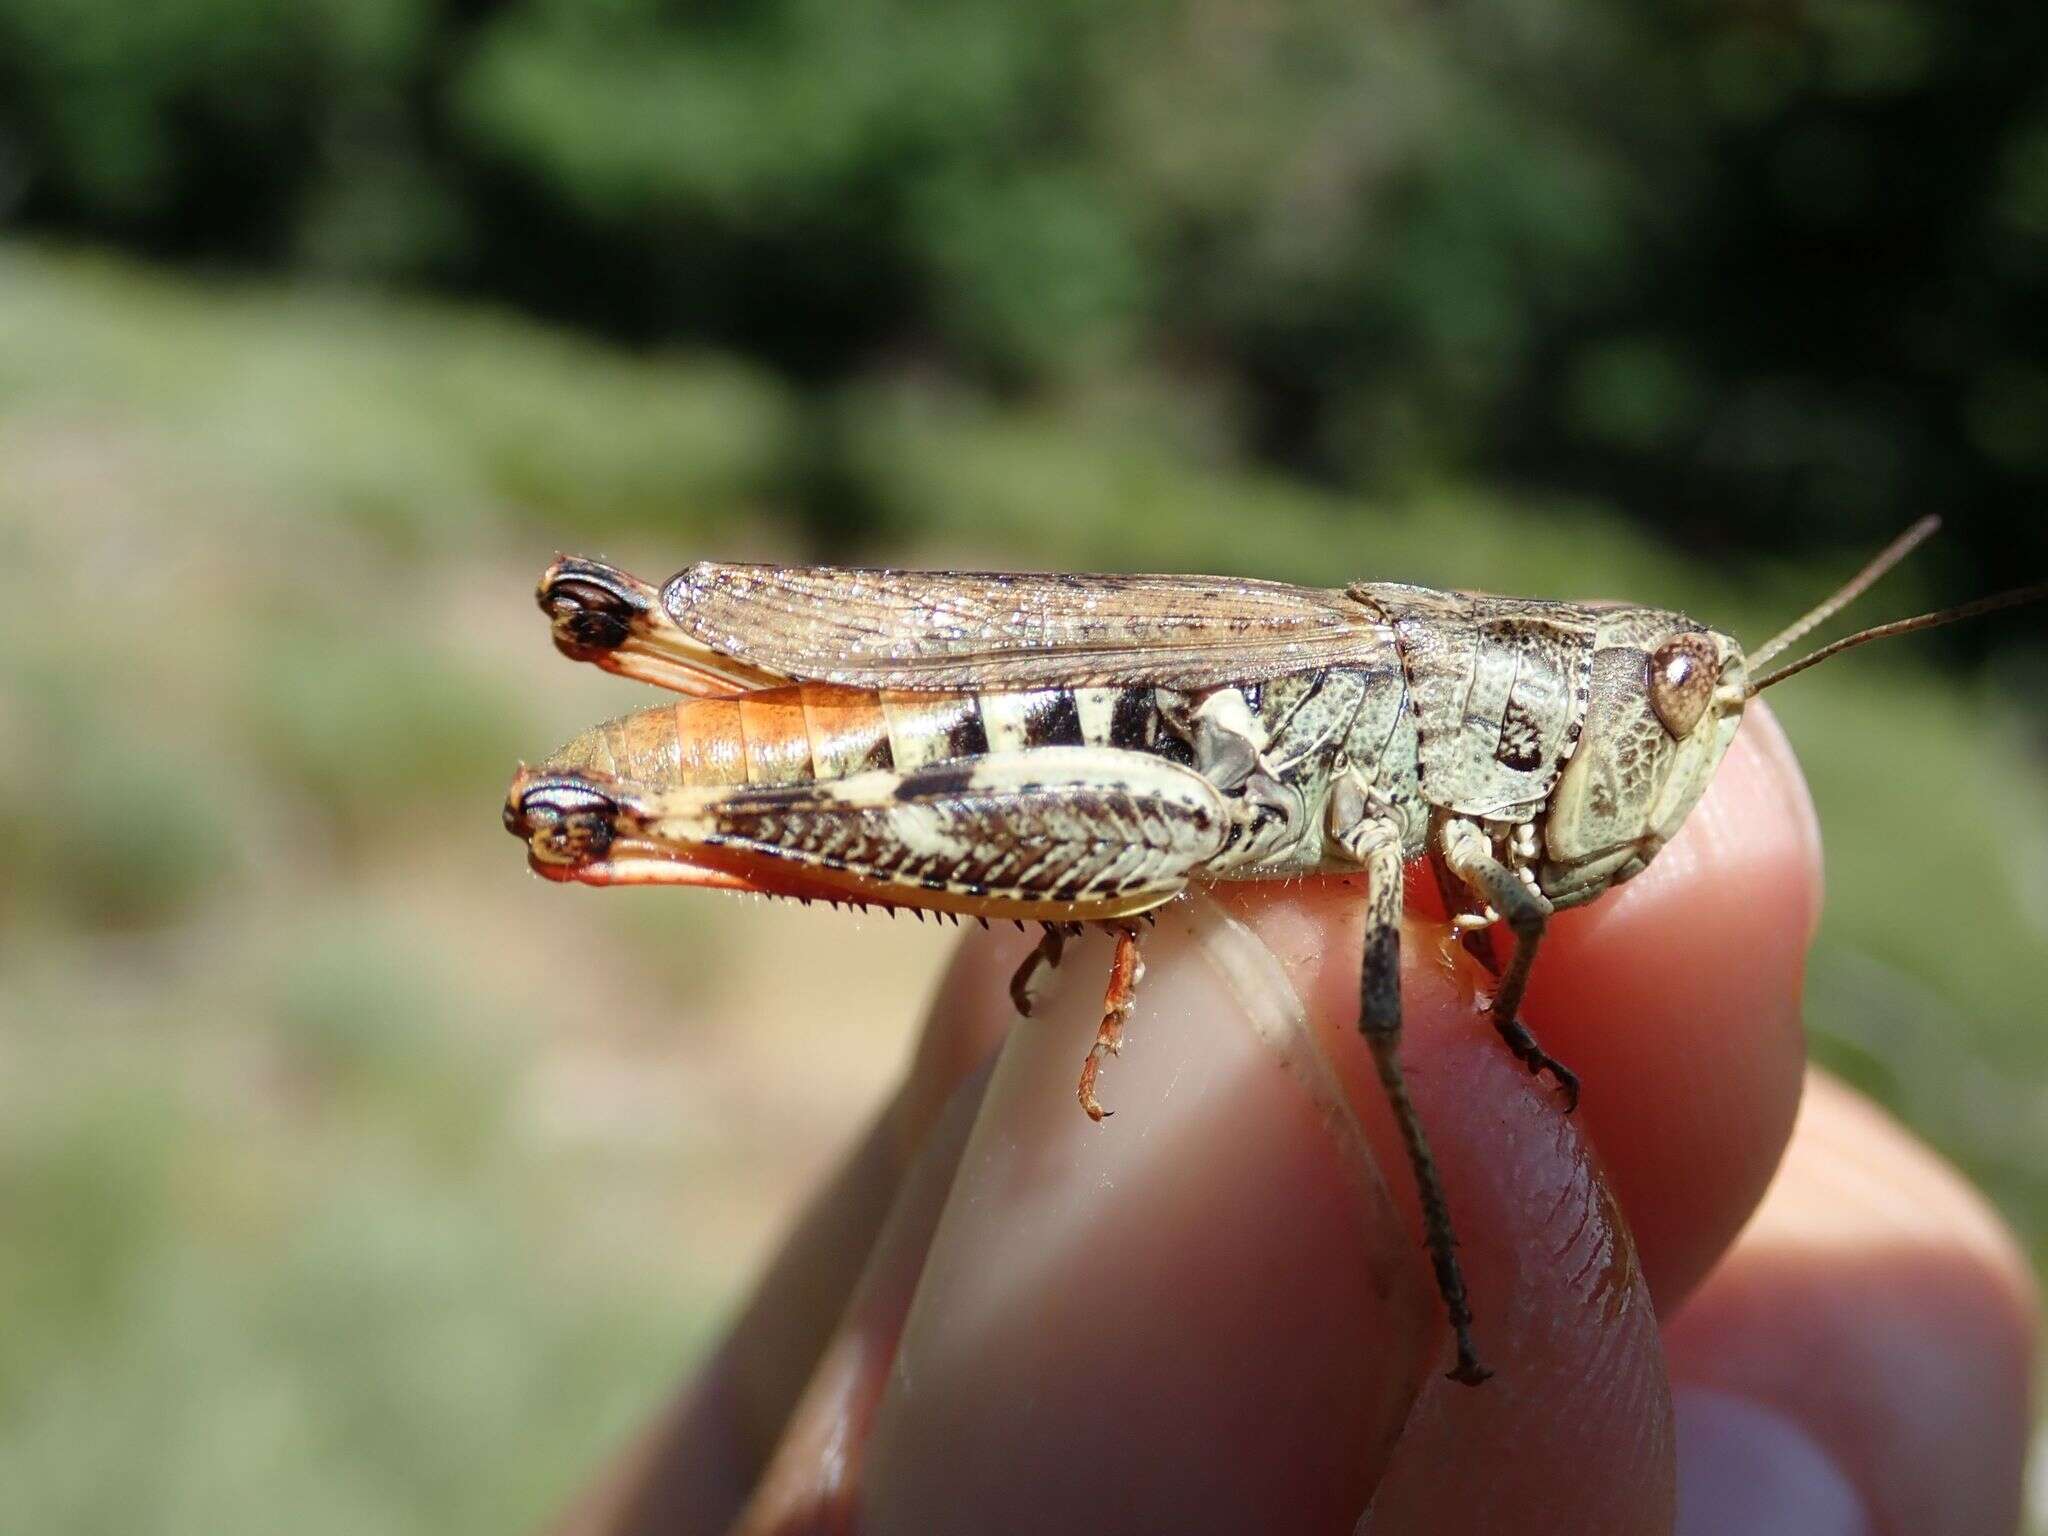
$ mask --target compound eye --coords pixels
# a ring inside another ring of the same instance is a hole
[[[1710,638],[1701,634],[1680,634],[1666,641],[1651,656],[1648,684],[1651,704],[1664,728],[1675,740],[1689,736],[1704,714],[1720,677],[1716,649]]]

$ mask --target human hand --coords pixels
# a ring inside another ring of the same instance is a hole
[[[970,934],[941,992],[900,1096],[806,1216],[709,1367],[565,1521],[572,1536],[653,1532],[1348,1532],[1889,1533],[2007,1536],[2016,1524],[2038,1303],[2023,1258],[1981,1198],[1879,1110],[1803,1065],[1799,980],[1820,904],[1819,844],[1804,786],[1776,724],[1756,710],[1681,836],[1634,883],[1554,923],[1523,1016],[1586,1086],[1574,1117],[1512,1061],[1477,1008],[1472,964],[1420,920],[1404,934],[1405,1063],[1448,1186],[1490,1382],[1474,1390],[1443,1380],[1450,1344],[1422,1249],[1412,1183],[1355,1021],[1361,905],[1341,881],[1230,891],[1170,907],[1145,939],[1148,970],[1126,1038],[1099,1087],[1115,1118],[1096,1126],[1074,1105],[1074,1076],[1094,1032],[1109,950],[1097,937],[1072,946],[1028,1024],[1012,1028],[1005,982],[1030,939]]]

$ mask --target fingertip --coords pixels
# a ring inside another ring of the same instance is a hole
[[[1626,1536],[1669,1528],[1675,1494],[1671,1407],[1657,1320],[1630,1233],[1576,1131],[1494,1040],[1466,1032],[1421,1052],[1417,1097],[1437,1146],[1472,1300],[1477,1347],[1494,1376],[1476,1389],[1438,1378],[1425,1384],[1371,1505],[1370,1529],[1378,1536],[1457,1536],[1506,1530],[1575,1532],[1579,1536]],[[1599,1468],[1599,1476],[1575,1475],[1577,1468]]]
[[[2042,1300],[2038,1281],[2016,1236],[1991,1203],[1950,1164],[1913,1136],[1875,1102],[1822,1071],[1812,1069],[1783,1172],[1744,1235],[1743,1253],[1774,1250],[1841,1251],[1884,1243],[1894,1248],[1939,1249],[1973,1276],[1974,1301],[2004,1325],[2017,1358],[2030,1358],[2038,1345]]]

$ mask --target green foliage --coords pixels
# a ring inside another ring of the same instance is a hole
[[[11,1128],[0,1162],[10,1239],[0,1259],[0,1300],[16,1323],[0,1344],[0,1462],[13,1520],[34,1528],[83,1532],[197,1533],[265,1528],[288,1503],[294,1529],[314,1532],[498,1530],[533,1521],[605,1435],[617,1437],[650,1405],[635,1362],[677,1358],[692,1345],[691,1297],[674,1309],[592,1300],[571,1318],[505,1209],[514,1176],[501,1146],[451,1177],[427,1163],[375,1155],[314,1121],[298,1120],[289,1141],[165,1113],[164,1092],[60,1076],[67,1115]],[[263,1179],[243,1172],[251,1157],[270,1162]]]
[[[323,625],[318,616],[260,616],[257,623],[275,623],[277,639],[254,650],[243,715],[270,770],[289,776],[360,837],[371,836],[424,794],[454,790],[496,770],[508,732],[516,729],[518,714],[504,702],[504,683],[460,672],[436,658],[424,658],[402,624],[378,626],[375,607],[348,622]]]
[[[0,250],[0,295],[9,316],[0,358],[0,410],[141,410],[195,464],[229,464],[247,480],[278,484],[319,514],[341,516],[415,551],[457,543],[476,532],[481,515],[507,506],[550,530],[587,533],[670,524],[683,515],[705,527],[736,519],[776,492],[787,469],[796,412],[784,392],[757,371],[722,359],[626,363],[595,345],[484,313],[382,305],[323,292],[249,300],[237,291],[209,293],[90,259],[67,263],[63,282],[51,282],[41,257]]]
[[[480,289],[642,342],[718,345],[805,381],[837,383],[901,363],[1041,395],[1159,372],[1201,382],[1234,449],[1374,494],[1478,469],[1685,515],[1701,540],[1832,541],[1894,525],[1930,505],[1964,505],[1980,571],[2048,548],[2036,510],[2048,485],[2048,395],[2036,345],[2042,322],[2048,16],[2023,6],[1981,18],[1931,0],[1830,0],[1783,13],[1664,0],[1417,8],[1379,0],[1253,5],[770,0],[748,5],[522,0],[491,7],[259,0],[0,0],[0,203],[45,226],[101,232],[163,250]],[[839,536],[872,531],[842,505]]]

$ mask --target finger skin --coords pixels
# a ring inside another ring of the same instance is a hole
[[[2018,1245],[1982,1200],[1960,1177],[1862,1096],[1819,1074],[1812,1079],[1782,1174],[1736,1248],[1671,1323],[1667,1336],[1672,1372],[1684,1389],[1760,1406],[1781,1415],[1823,1451],[1860,1495],[1874,1529],[1887,1534],[1938,1531],[1958,1536],[2008,1536],[2018,1523],[2040,1317],[2040,1299]],[[1689,1534],[1730,1528],[1711,1518],[1727,1491],[1709,1486],[1687,1490]]]
[[[1550,1090],[1532,1081],[1487,1032],[1448,1041],[1439,1058],[1446,1070],[1417,1095],[1432,1125],[1458,1119],[1457,1099],[1476,1093],[1493,1109],[1485,1140],[1454,1132],[1444,1137],[1440,1162],[1452,1190],[1483,1355],[1497,1374],[1476,1391],[1431,1372],[1369,1505],[1373,1536],[1439,1536],[1500,1531],[1626,1536],[1669,1529],[1676,1497],[1670,1401],[1656,1317],[1635,1244],[1581,1134],[1559,1115]]]
[[[1433,1128],[1485,1120],[1481,1134],[1438,1136],[1494,1379],[1478,1392],[1440,1380],[1450,1356],[1392,1126],[1371,1082],[1349,1080],[1364,1058],[1348,1008],[1321,1010],[1312,1025],[1372,1151],[1334,1134],[1305,1074],[1289,1070],[1230,1003],[1227,986],[1192,940],[1164,919],[1133,1033],[1161,1046],[1118,1060],[1109,1127],[1091,1126],[1071,1109],[1072,1073],[1092,1034],[1093,987],[1078,979],[1005,1051],[928,1261],[871,1444],[863,1528],[876,1531],[1348,1531],[1370,1502],[1376,1531],[1542,1530],[1630,1533],[1669,1528],[1673,1497],[1669,1409],[1652,1308],[1628,1238],[1576,1132],[1476,1021],[1469,994],[1425,952],[1404,978],[1412,1023],[1436,1036],[1415,1094]],[[1333,901],[1326,910],[1276,902],[1256,919],[1283,963],[1316,964],[1308,943],[1356,951],[1357,905]],[[1362,1155],[1399,1192],[1346,1176]]]
[[[1476,1390],[1445,1378],[1454,1354],[1436,1305],[1430,1313],[1432,1361],[1369,1502],[1374,1536],[1502,1531],[1624,1536],[1669,1528],[1675,1496],[1670,1405],[1653,1306],[1632,1237],[1602,1180],[1592,1151],[1547,1084],[1528,1077],[1476,1011],[1468,974],[1444,967],[1445,931],[1410,924],[1407,948],[1417,953],[1403,975],[1411,1092],[1432,1138],[1452,1204],[1482,1358],[1496,1374]],[[1332,988],[1311,1009],[1403,1210],[1411,1265],[1419,1258],[1420,1226],[1395,1126],[1360,1055],[1344,990]],[[1272,903],[1248,914],[1268,943],[1298,969],[1314,965],[1317,944],[1356,945],[1345,922]]]
[[[1071,1111],[1071,1075],[1092,1032],[1098,944],[1079,947],[1041,1018],[1011,1037],[951,1197],[878,1418],[867,1493],[870,1530],[1250,1529],[1283,1512],[1293,1530],[1344,1530],[1379,1489],[1374,1530],[1477,1530],[1544,1488],[1549,1529],[1668,1529],[1673,1484],[1669,1410],[1646,1284],[1676,1293],[1696,1282],[1760,1195],[1788,1134],[1800,1079],[1797,986],[1817,899],[1817,843],[1783,743],[1767,725],[1748,727],[1702,809],[1664,857],[1683,878],[1643,878],[1608,898],[1614,912],[1567,915],[1536,973],[1578,971],[1532,1000],[1527,1019],[1586,1082],[1575,1124],[1506,1060],[1438,929],[1411,922],[1404,937],[1404,1061],[1441,1160],[1469,1266],[1481,1345],[1500,1376],[1475,1393],[1434,1382],[1447,1346],[1420,1247],[1411,1186],[1355,1028],[1359,903],[1340,882],[1235,892],[1236,910],[1264,939],[1339,1079],[1392,1205],[1345,1180],[1351,1158],[1295,1075],[1278,1066],[1206,953],[1162,917],[1124,1052],[1102,1080],[1116,1119],[1094,1127]],[[1636,1253],[1595,1168],[1638,1230]]]

